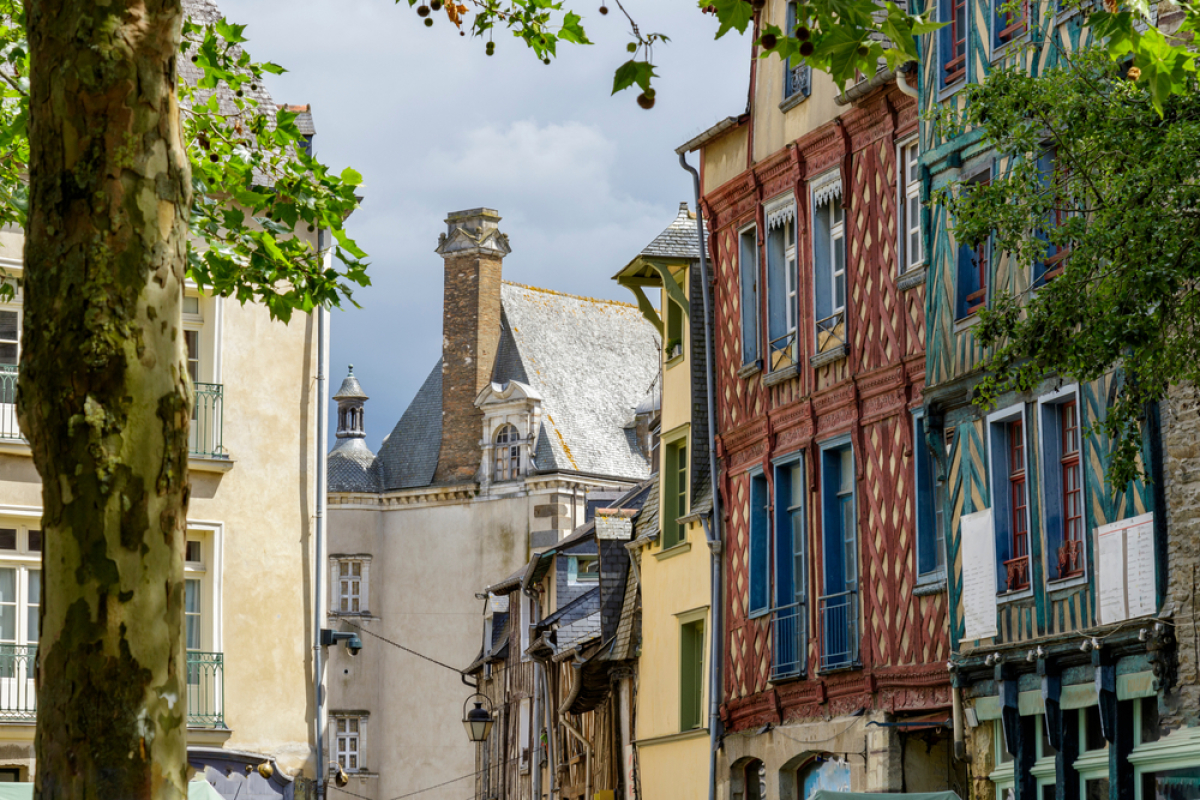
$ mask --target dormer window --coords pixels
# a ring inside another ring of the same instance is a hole
[[[494,481],[516,480],[520,475],[520,437],[516,428],[509,424],[505,424],[497,431],[494,442],[495,462]]]

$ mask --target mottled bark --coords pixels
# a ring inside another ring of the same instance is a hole
[[[181,0],[29,0],[27,25],[31,55],[31,203],[26,234],[25,324],[17,410],[43,484],[45,546],[38,673],[37,796],[41,798],[176,798],[186,795],[186,690],[182,636],[184,522],[187,503],[187,447],[189,386],[184,366],[180,314],[190,181],[181,141],[176,90]]]

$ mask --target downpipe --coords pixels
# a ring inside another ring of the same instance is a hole
[[[711,553],[710,602],[711,631],[710,635],[709,726],[710,735],[709,800],[716,800],[717,774],[717,755],[721,740],[720,719],[720,691],[723,665],[721,646],[723,639],[723,620],[721,598],[722,576],[722,536],[720,498],[718,478],[719,474],[716,452],[716,423],[714,407],[714,347],[711,310],[712,304],[701,201],[701,187],[699,172],[688,164],[685,153],[678,152],[681,168],[692,175],[696,212],[698,244],[700,261],[705,342],[706,416],[708,427],[708,452],[712,501],[711,520],[702,520]]]
[[[329,311],[322,305],[317,308],[318,326],[318,367],[316,383],[317,398],[316,489],[314,547],[314,615],[313,624],[314,718],[316,753],[315,775],[317,800],[325,797],[325,761],[323,735],[324,726],[323,697],[323,654],[320,642],[320,632],[323,626],[324,596],[322,576],[326,559],[324,534],[326,503],[327,435],[328,402],[326,385],[329,355]],[[326,249],[324,256],[326,270],[331,268],[331,253]]]
[[[579,741],[584,749],[585,757],[585,797],[591,797],[593,750],[591,743],[584,737],[582,733],[568,718],[568,710],[576,698],[581,684],[581,678],[580,673],[581,667],[580,662],[576,661],[571,664],[573,675],[571,691],[559,710],[559,719],[565,730]]]

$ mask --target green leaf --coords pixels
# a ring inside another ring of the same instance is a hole
[[[341,181],[347,185],[352,187],[360,185],[363,179],[360,173],[350,167],[346,167],[340,175]]]
[[[651,77],[658,77],[653,71],[653,65],[648,62],[630,60],[621,65],[615,72],[612,94],[615,94],[636,84],[645,92],[650,90]]]
[[[716,14],[719,24],[715,38],[720,39],[731,30],[736,30],[740,34],[744,34],[753,18],[753,8],[750,3],[745,0],[700,0],[699,4],[701,8],[713,5],[716,9]]]

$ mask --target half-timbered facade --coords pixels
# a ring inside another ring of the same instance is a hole
[[[1195,794],[1163,794],[1161,780],[1190,749],[1195,766],[1198,739],[1185,731],[1169,738],[1159,719],[1160,693],[1170,682],[1164,649],[1170,630],[1157,620],[1166,592],[1167,520],[1153,486],[1162,486],[1158,410],[1149,409],[1143,462],[1155,481],[1114,488],[1105,478],[1112,444],[1097,428],[1122,377],[1113,373],[1091,384],[1075,385],[1051,375],[1029,391],[1009,393],[987,409],[972,401],[989,353],[975,335],[980,311],[1001,294],[1031,294],[1061,273],[1070,254],[1067,247],[1048,245],[1044,259],[1025,268],[987,242],[959,242],[944,208],[932,206],[926,308],[928,339],[923,423],[924,449],[934,475],[933,512],[945,525],[949,585],[951,669],[964,707],[962,756],[971,761],[973,796],[980,799],[1191,797]],[[1032,2],[1017,11],[998,0],[940,0],[935,13],[948,25],[922,42],[921,108],[963,108],[962,87],[1002,64],[1039,72],[1055,67],[1087,37],[1078,9]],[[932,124],[922,123],[919,193],[954,184],[959,192],[1004,173],[1010,162],[969,129],[947,137]],[[1038,161],[1048,180],[1056,174],[1054,150],[1049,142]]]
[[[925,367],[925,247],[919,195],[914,197],[917,118],[905,79],[885,70],[840,95],[827,76],[773,59],[754,61],[749,114],[722,122],[680,149],[701,151],[704,211],[714,272],[717,422],[725,537],[725,643],[721,713],[725,729],[718,769],[723,798],[803,798],[819,787],[874,791],[955,789],[964,794],[963,778],[950,753],[951,702],[944,561],[935,521],[919,500],[929,492],[929,472],[918,442]],[[760,11],[755,24],[784,24],[793,9],[777,0]]]

